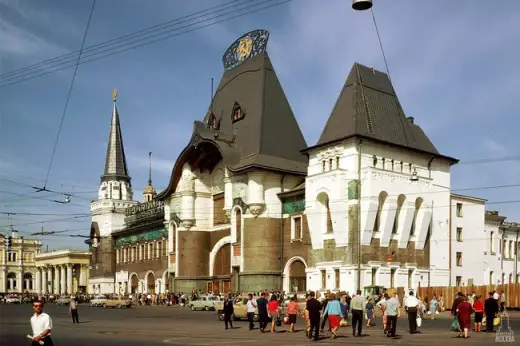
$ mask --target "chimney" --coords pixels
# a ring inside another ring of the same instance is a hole
[[[414,124],[414,117],[407,117],[407,118],[411,124]]]

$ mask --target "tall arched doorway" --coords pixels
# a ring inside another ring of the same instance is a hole
[[[231,246],[228,242],[228,244],[223,245],[217,253],[215,257],[213,272],[213,275],[217,276],[224,275],[230,275],[231,255]]]
[[[218,248],[213,261],[212,274],[214,278],[213,280],[207,282],[207,291],[215,293],[225,292],[229,292],[231,288],[231,247],[230,241],[217,248],[221,244],[216,244],[215,249]]]
[[[136,274],[133,274],[131,278],[131,292],[132,294],[136,294],[138,290],[139,280]]]
[[[149,272],[147,275],[147,293],[152,294],[156,293],[155,292],[155,286],[156,282],[155,276],[153,272]]]
[[[17,283],[16,277],[16,273],[12,272],[9,272],[7,276],[7,289],[10,290],[15,290],[18,288]]]
[[[23,279],[23,292],[33,290],[33,275],[30,273],[25,273]]]
[[[290,266],[289,273],[289,286],[290,292],[302,292],[306,291],[306,275],[305,271],[306,267],[304,263],[300,260],[294,260]]]

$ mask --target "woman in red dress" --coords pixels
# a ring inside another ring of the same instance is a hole
[[[468,331],[470,327],[471,321],[471,316],[473,309],[466,296],[464,296],[461,303],[457,306],[457,310],[456,310],[460,328],[461,335],[460,333],[459,337],[469,338]]]

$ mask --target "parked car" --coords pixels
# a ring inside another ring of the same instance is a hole
[[[215,304],[219,303],[221,301],[220,297],[214,296],[204,295],[206,296],[202,296],[195,300],[191,300],[189,303],[190,309],[193,311],[197,310],[214,311],[215,309]]]
[[[55,303],[57,304],[55,305],[68,306],[70,303],[71,299],[69,298],[60,298],[58,299],[57,299]]]
[[[97,307],[101,307],[105,305],[103,304],[107,301],[107,297],[105,296],[95,296],[94,298],[90,300],[90,306]]]
[[[108,299],[104,301],[103,306],[105,308],[111,307],[114,308],[130,308],[132,305],[132,301],[129,299],[121,299],[116,298],[112,299]]]
[[[5,301],[7,305],[8,304],[19,304],[21,303],[21,299],[17,296],[8,296]]]
[[[243,319],[247,319],[247,306],[248,296],[236,296],[233,302],[234,306],[234,319],[237,320]],[[220,301],[214,305],[217,312],[218,319],[222,321],[224,320],[223,305],[224,301]],[[256,307],[253,320],[258,322],[259,318],[258,313],[258,309]],[[258,296],[254,297],[255,301],[260,297]]]

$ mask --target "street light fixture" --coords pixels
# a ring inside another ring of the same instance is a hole
[[[352,3],[352,7],[354,10],[361,11],[368,10],[372,8],[372,0],[353,0]]]

